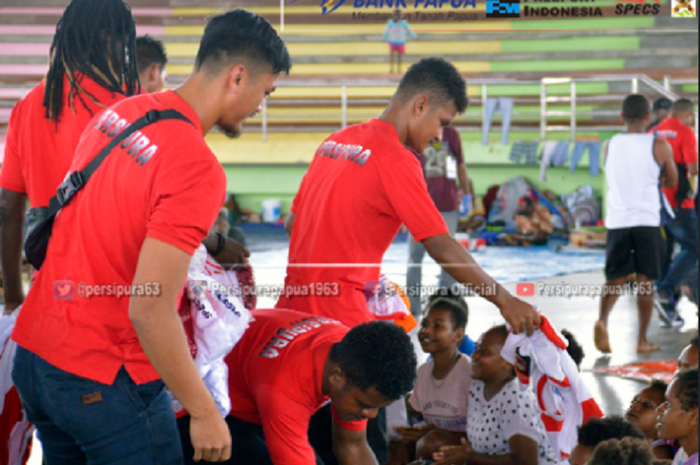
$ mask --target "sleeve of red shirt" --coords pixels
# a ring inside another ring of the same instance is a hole
[[[380,167],[379,172],[386,195],[401,221],[407,226],[415,241],[419,242],[425,239],[449,232],[442,216],[436,207],[428,192],[420,162],[410,152],[406,151],[401,156],[401,161],[397,161],[397,157],[393,157],[388,161],[393,166]]]
[[[154,187],[155,193],[148,225],[147,236],[170,244],[186,252],[191,255],[207,235],[217,216],[225,200],[226,179],[222,167],[214,160],[200,160],[178,163],[159,174]]]
[[[464,163],[463,153],[462,148],[461,139],[458,131],[454,128],[450,126],[446,126],[444,129],[443,137],[447,142],[455,157],[458,165]]]
[[[268,450],[273,463],[281,465],[316,465],[316,459],[314,451],[308,440],[308,433],[310,418],[313,412],[306,406],[290,398],[280,391],[279,386],[257,385],[254,390],[259,413]]]
[[[687,164],[690,163],[698,163],[698,158],[697,141],[695,133],[692,129],[688,128],[688,130],[684,132],[684,136],[681,147],[682,152],[683,162]]]
[[[355,432],[358,431],[362,431],[367,429],[368,420],[352,421],[345,421],[341,419],[337,411],[331,403],[331,413],[334,420],[337,425],[346,430]]]
[[[0,174],[0,187],[13,191],[21,193],[26,193],[25,183],[18,146],[18,121],[21,103],[15,106],[11,113],[5,144],[4,157],[2,164],[2,171]]]

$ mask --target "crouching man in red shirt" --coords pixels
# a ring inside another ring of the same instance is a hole
[[[321,464],[309,442],[308,432],[311,415],[330,400],[334,420],[333,429],[334,451],[340,465],[378,465],[377,461],[367,442],[366,429],[367,420],[376,416],[379,408],[384,407],[412,390],[416,374],[416,358],[412,343],[403,329],[387,322],[365,323],[351,330],[334,320],[283,309],[254,311],[255,320],[240,341],[226,359],[229,370],[229,393],[232,405],[231,414],[226,418],[233,440],[231,459],[224,463],[232,465],[310,465]],[[178,420],[186,457],[192,457],[189,433],[190,417],[186,416]]]

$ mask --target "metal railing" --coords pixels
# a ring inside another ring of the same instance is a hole
[[[699,80],[692,78],[677,78],[665,77],[660,83],[642,74],[637,75],[602,75],[586,78],[554,77],[535,80],[501,79],[468,79],[468,85],[480,87],[480,96],[470,99],[471,104],[482,105],[481,115],[465,114],[456,121],[478,121],[486,119],[486,101],[489,97],[489,90],[495,87],[522,85],[540,85],[540,96],[515,98],[515,104],[539,104],[540,108],[539,113],[525,112],[514,112],[514,117],[539,119],[539,127],[512,125],[512,130],[523,132],[539,132],[541,140],[545,140],[548,132],[570,132],[571,140],[575,139],[579,130],[592,131],[619,130],[622,125],[589,125],[581,129],[577,120],[581,118],[613,117],[619,114],[619,110],[596,109],[591,111],[580,111],[579,104],[602,104],[606,102],[620,102],[627,94],[617,93],[610,93],[603,95],[581,95],[578,85],[582,83],[602,82],[611,83],[628,83],[630,93],[637,93],[641,90],[668,98],[674,101],[680,97],[672,91],[674,85],[697,84]],[[250,121],[259,121],[262,140],[267,142],[269,133],[276,129],[271,123],[276,118],[330,118],[336,121],[340,118],[340,128],[346,127],[351,119],[375,118],[376,114],[350,114],[350,105],[387,105],[390,98],[366,98],[350,99],[348,88],[377,87],[396,88],[397,82],[368,82],[332,83],[309,80],[305,82],[280,82],[279,88],[301,88],[305,87],[338,88],[339,94],[337,98],[330,97],[311,101],[311,105],[332,105],[339,104],[339,112],[332,110],[326,114],[310,113],[270,114],[269,106],[299,104],[302,99],[285,98],[264,100],[261,114]],[[307,132],[337,130],[337,125],[314,122],[314,127],[287,127],[282,130],[286,132],[302,131]],[[569,92],[553,94],[548,92],[548,85],[570,85]],[[4,88],[21,89],[24,96],[35,84],[18,85],[0,85],[0,90]],[[549,105],[557,103],[570,105],[570,111],[548,110]],[[547,119],[551,117],[556,118],[567,117],[568,124],[550,125]],[[462,127],[462,131],[481,131],[480,127]]]
[[[680,97],[671,90],[673,85],[691,84],[699,82],[691,78],[664,78],[661,84],[645,75],[605,75],[589,78],[574,78],[560,77],[535,80],[499,79],[468,79],[468,85],[480,87],[481,95],[477,98],[470,99],[471,103],[481,104],[482,108],[480,119],[486,119],[486,107],[483,103],[489,98],[489,88],[497,86],[530,85],[539,85],[541,89],[539,98],[523,98],[515,99],[516,103],[540,103],[540,114],[518,112],[513,115],[520,117],[539,117],[539,128],[529,127],[512,128],[522,132],[540,132],[540,140],[545,140],[548,132],[568,131],[573,141],[580,130],[576,120],[582,118],[608,116],[613,117],[619,114],[619,110],[604,110],[578,111],[578,105],[582,103],[598,103],[623,100],[626,94],[590,95],[579,95],[578,83],[604,82],[611,83],[629,83],[629,92],[638,93],[642,90],[668,98],[674,101]],[[377,115],[349,114],[349,104],[348,89],[366,87],[397,87],[396,82],[367,82],[347,83],[299,82],[297,83],[281,83],[278,87],[334,87],[339,89],[339,99],[328,98],[316,101],[317,104],[331,104],[340,103],[340,114],[333,112],[325,114],[276,114],[277,118],[340,118],[340,128],[347,127],[349,118],[369,118]],[[276,104],[294,104],[300,101],[291,99],[273,99],[263,104],[262,133],[265,142],[270,131],[269,125],[268,106]],[[373,105],[388,104],[389,98],[370,99],[365,98],[351,100],[355,104]],[[565,95],[547,93],[547,86],[569,84],[571,90]],[[598,126],[587,126],[582,130],[591,131],[620,130],[621,125],[602,125]],[[548,125],[548,117],[567,117],[569,122],[565,125]],[[557,103],[570,104],[570,111],[558,111],[548,110],[548,105]],[[457,121],[474,119],[475,115],[468,114],[463,116]],[[317,129],[328,130],[333,125],[319,125]],[[461,128],[467,131],[479,131],[480,128]],[[284,128],[285,132],[294,131],[294,128]],[[310,131],[305,127],[302,131]]]

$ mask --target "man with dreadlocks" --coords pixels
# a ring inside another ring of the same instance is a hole
[[[18,307],[24,299],[20,271],[24,218],[28,198],[30,207],[46,206],[68,171],[82,132],[94,115],[118,101],[139,92],[138,77],[136,65],[135,28],[129,7],[121,0],[72,0],[58,23],[50,52],[50,65],[46,78],[12,109],[7,135],[2,173],[0,177],[2,216],[2,267],[6,305],[5,309],[8,313]]]
[[[70,168],[71,173],[82,170],[112,139],[138,127],[135,121],[156,121],[132,134],[116,146],[56,218],[44,262],[17,318],[13,338],[18,345],[12,377],[30,419],[38,428],[48,465],[103,463],[113,465],[182,465],[183,457],[175,416],[165,385],[189,412],[194,461],[222,462],[230,457],[231,437],[226,424],[196,369],[176,307],[191,257],[214,222],[225,199],[226,177],[220,164],[203,138],[216,125],[231,137],[239,134],[246,119],[260,110],[265,97],[274,91],[278,77],[289,72],[292,63],[287,48],[268,21],[242,9],[213,17],[205,29],[192,75],[177,90],[137,96],[121,101],[93,119],[84,132]],[[155,111],[167,112],[159,120]]]

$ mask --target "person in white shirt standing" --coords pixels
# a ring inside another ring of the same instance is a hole
[[[645,134],[651,118],[650,103],[644,95],[630,95],[625,99],[621,116],[626,127],[625,132],[611,137],[605,148],[605,169],[608,188],[605,224],[607,229],[605,276],[606,282],[601,298],[599,319],[594,328],[596,349],[604,353],[611,353],[607,327],[609,315],[630,275],[635,274],[639,320],[637,353],[646,353],[659,350],[659,346],[647,341],[647,331],[653,310],[654,282],[659,276],[663,243],[660,227],[665,206],[660,187],[674,187],[678,181],[678,174],[673,159],[672,147],[665,141],[656,138],[654,134]]]

